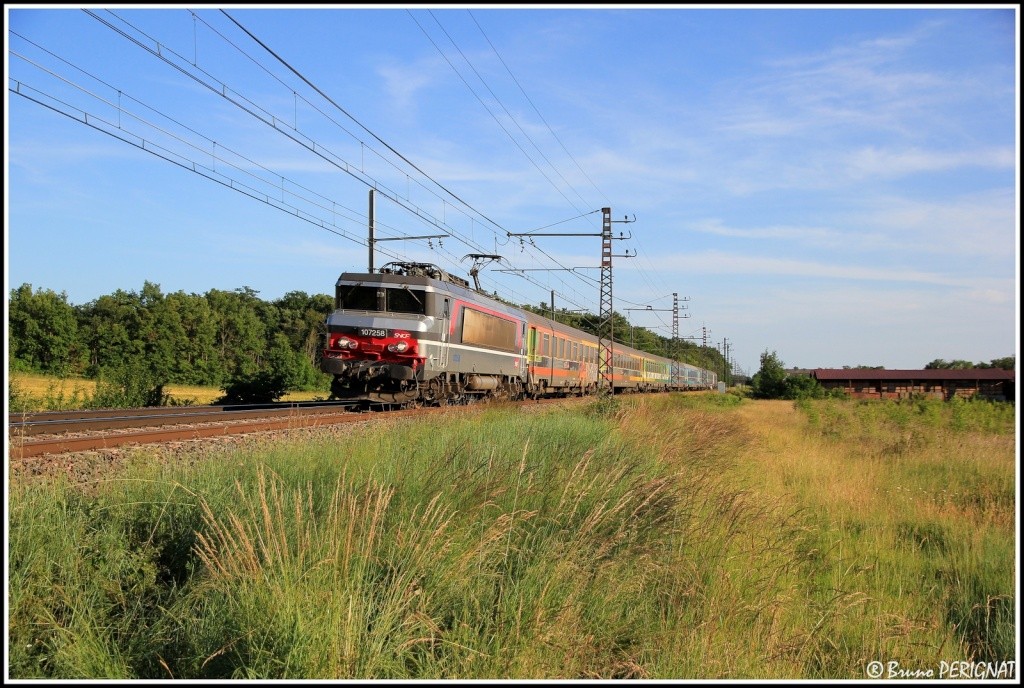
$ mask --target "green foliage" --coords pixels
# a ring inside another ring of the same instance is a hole
[[[818,398],[823,396],[824,392],[817,380],[809,376],[803,376],[791,375],[784,378],[783,385],[782,398],[789,399]]]
[[[60,481],[17,488],[12,496],[10,556],[11,576],[10,648],[14,648],[8,672],[23,678],[129,679],[137,676],[168,677],[160,656],[169,652],[166,611],[182,591],[178,585],[186,579],[197,522],[187,496],[176,486],[145,481],[126,491],[133,501],[122,500],[116,489],[87,496]]]
[[[277,376],[281,378],[286,390],[313,390],[323,388],[324,376],[320,371],[314,369],[309,357],[300,349],[294,348],[293,344],[284,333],[278,332],[273,336],[273,343],[264,362],[264,372]]]
[[[739,400],[751,398],[752,394],[752,390],[750,386],[744,385],[735,385],[726,390],[726,394]]]
[[[739,389],[732,388],[723,394],[717,392],[695,393],[681,393],[677,402],[682,408],[706,410],[710,411],[731,410],[744,403],[745,393]]]
[[[621,400],[617,397],[611,394],[604,393],[598,396],[597,399],[589,403],[585,411],[587,413],[594,416],[612,418],[621,412],[622,408]]]
[[[78,326],[74,308],[69,304],[65,293],[58,294],[48,289],[33,290],[31,284],[24,284],[10,292],[7,317],[9,354],[12,361],[21,369],[33,370],[60,375],[70,372],[79,363]]]
[[[982,368],[994,368],[1006,370],[1015,370],[1016,366],[1016,356],[1009,356],[991,360],[989,363],[978,363],[975,367]]]
[[[11,358],[8,367],[9,372],[14,373],[27,373],[36,372],[32,365],[22,359]]]
[[[969,361],[961,360],[946,361],[942,359],[935,359],[926,365],[924,369],[970,369],[975,367],[975,365]]]
[[[216,400],[216,404],[250,404],[269,403],[278,401],[288,389],[288,379],[286,374],[265,370],[250,374],[238,374],[222,388],[226,394]]]
[[[831,398],[842,398],[847,395],[841,390],[825,390],[815,378],[805,375],[791,375],[787,373],[783,363],[774,352],[765,351],[761,356],[761,368],[753,377],[751,383],[751,396],[760,399],[786,399],[790,400]]]
[[[994,368],[1009,370],[1014,370],[1016,361],[1015,355],[1006,357],[994,359],[987,363],[983,362],[975,363],[960,359],[949,361],[942,359],[936,359],[928,363],[924,369],[972,369],[977,368],[981,369]]]
[[[760,369],[754,375],[751,381],[751,390],[753,398],[764,399],[776,399],[783,398],[786,391],[786,371],[784,365],[775,352],[769,352],[767,350],[760,355]]]
[[[983,432],[1004,433],[1013,432],[1016,422],[1015,407],[1013,403],[993,401],[977,398],[966,399],[955,397],[944,404],[943,413],[947,415],[949,427],[953,430],[959,432]],[[935,400],[929,400],[934,404],[943,404]]]
[[[94,377],[103,369],[120,367],[126,359],[142,357],[145,347],[140,331],[140,317],[142,307],[137,294],[118,290],[111,295],[105,295],[81,307],[83,339],[89,356],[89,366],[86,373]]]
[[[8,384],[7,394],[8,398],[8,407],[9,413],[22,413],[31,411],[37,407],[35,400],[25,391],[17,380],[11,379]]]
[[[958,637],[971,649],[973,661],[997,663],[1015,655],[1019,642],[1014,631],[1014,597],[1002,585],[1005,575],[1002,564],[1008,552],[1005,544],[988,533],[983,533],[979,547],[949,553],[937,571],[938,578],[947,586],[944,602],[947,623],[956,630]]]
[[[852,442],[862,442],[886,434],[906,438],[914,435],[912,442],[923,441],[939,432],[962,434],[976,432],[998,434],[1013,434],[1016,425],[1015,404],[976,399],[954,399],[948,402],[924,397],[897,400],[799,400],[796,405],[812,419],[812,425],[827,435],[845,438]]]
[[[176,292],[166,296],[164,303],[164,315],[170,322],[166,333],[173,351],[174,372],[169,381],[185,384],[204,385],[215,385],[220,383],[224,376],[224,362],[215,345],[217,332],[216,323],[209,300],[204,296]]]
[[[888,495],[882,500],[889,512],[874,514],[876,531],[887,534],[896,546],[893,552],[879,560],[878,577],[888,565],[894,590],[928,581],[921,591],[924,609],[935,609],[972,662],[1001,662],[1013,656],[1018,648],[1013,619],[1014,596],[1010,583],[1014,580],[1015,540],[1011,538],[1017,489],[1013,474],[1012,440],[1017,427],[1013,403],[955,399],[948,402],[927,398],[894,401],[800,401],[797,407],[806,414],[810,429],[835,443],[835,452],[851,453],[850,468],[864,471],[865,477],[880,472],[877,482]]]
[[[58,390],[56,384],[50,384],[43,399],[43,406],[46,410],[55,411],[73,410],[90,407],[92,399],[88,392],[76,386],[70,393],[65,393],[63,387]]]
[[[159,285],[146,281],[139,292],[118,290],[81,306],[68,305],[65,295],[45,290],[34,292],[28,283],[11,291],[8,336],[11,369],[61,375],[74,371],[93,378],[103,377],[102,402],[118,405],[136,392],[123,389],[138,386],[116,371],[133,370],[129,377],[138,378],[144,373],[152,391],[157,385],[170,383],[211,386],[234,385],[246,376],[260,375],[265,389],[270,378],[282,375],[289,390],[328,390],[330,378],[319,370],[327,316],[334,307],[331,296],[290,292],[272,303],[261,300],[255,290],[245,287],[231,291],[211,290],[203,295],[181,293],[163,294]],[[135,361],[145,360],[145,372]]]
[[[89,408],[130,408],[165,405],[167,397],[163,390],[164,383],[153,368],[146,362],[140,359],[126,361],[117,367],[113,366],[102,369],[97,377],[95,394],[86,402]]]

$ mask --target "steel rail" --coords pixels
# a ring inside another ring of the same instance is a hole
[[[10,459],[22,459],[42,455],[113,448],[129,444],[147,444],[194,440],[212,437],[322,426],[368,420],[371,414],[339,413],[321,414],[309,416],[292,416],[284,419],[262,420],[246,423],[235,422],[184,428],[161,428],[129,433],[92,435],[75,437],[58,437],[30,440],[11,439],[9,451]],[[391,412],[387,415],[416,413],[447,410],[439,407],[438,409],[421,409]]]
[[[128,415],[171,415],[201,412],[218,412],[268,410],[296,408],[306,408],[352,406],[352,401],[305,401],[303,402],[285,402],[254,404],[143,407],[127,409],[123,408],[53,411],[8,412],[9,425],[21,424],[42,421],[71,420],[95,418],[122,417]]]

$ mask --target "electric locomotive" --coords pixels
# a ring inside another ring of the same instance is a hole
[[[430,264],[397,262],[385,265],[376,273],[343,273],[337,281],[335,310],[327,319],[328,340],[320,368],[333,376],[332,393],[335,398],[388,404],[463,403],[485,396],[500,398],[522,398],[526,379],[525,320],[523,312],[473,291],[467,281]]]

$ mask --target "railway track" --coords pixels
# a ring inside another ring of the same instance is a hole
[[[381,412],[358,412],[351,403],[330,402],[301,404],[252,406],[172,407],[22,414],[10,414],[9,419],[9,458],[22,459],[45,455],[105,449],[131,444],[165,443],[241,434],[323,426],[365,421],[370,417],[397,417],[447,412],[454,407],[419,408]],[[555,399],[541,401],[519,402],[532,404],[565,401]]]
[[[312,402],[303,404],[275,405],[164,407],[19,414],[9,415],[9,433],[24,437],[48,434],[93,431],[162,425],[176,425],[279,417],[283,414],[296,415],[314,415],[344,412],[354,405],[343,403],[320,403]]]

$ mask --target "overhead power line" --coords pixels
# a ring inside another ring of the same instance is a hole
[[[356,216],[344,218],[355,223],[360,214],[272,170],[249,157],[218,144],[214,139],[186,126],[181,122],[127,95],[120,89],[93,75],[88,75],[106,88],[118,91],[118,104],[93,94],[89,96],[115,109],[119,120],[115,123],[44,93],[41,89],[33,89],[38,98],[23,91],[19,95],[50,109],[180,166],[302,219],[365,246],[366,242],[361,237],[352,235],[325,218],[329,208],[333,214],[340,207]],[[386,194],[392,200],[422,221],[446,231],[453,230],[444,220],[439,220],[416,206],[401,199],[396,191],[390,189],[352,163],[345,160],[286,122],[258,105],[179,54],[147,36],[147,40],[158,47],[155,49],[87,10],[88,14],[127,39],[240,109],[249,114],[327,162],[361,182]],[[346,116],[357,122],[370,135],[419,174],[430,180],[457,202],[450,204],[455,210],[460,203],[492,226],[487,229],[497,236],[494,227],[501,227],[440,184],[361,124],[309,80],[292,68],[249,32],[245,32],[284,64],[309,87],[313,89]],[[128,131],[121,122],[122,113],[134,118],[144,125],[205,156],[215,164],[210,166],[187,154],[170,150],[153,141],[149,137]],[[204,142],[200,146],[121,107],[122,96],[164,117],[178,127]],[[257,182],[255,186],[227,176],[226,171],[216,169],[222,163],[234,169],[237,174],[247,175]],[[229,161],[228,154],[276,179],[268,179]],[[592,299],[561,294],[563,300],[581,308],[581,301],[589,303]],[[300,200],[315,210],[311,213],[285,201],[287,195]],[[470,237],[462,235],[456,238],[478,252],[483,248]],[[528,248],[532,256],[536,252],[558,265],[562,265],[554,257],[534,246]],[[521,274],[520,277],[537,286],[550,287]],[[33,88],[19,81],[14,89]],[[270,190],[281,192],[280,201],[270,194]],[[457,266],[458,257],[444,251]],[[575,280],[583,280],[584,276],[574,275]],[[258,189],[259,184],[265,186],[267,191]],[[228,16],[240,29],[246,30]],[[144,33],[132,27],[140,36]],[[340,126],[333,118],[328,120]],[[81,86],[74,87],[86,92]],[[565,280],[558,280],[565,286]]]
[[[547,164],[576,195],[586,206],[586,201],[551,162],[534,140],[523,128],[517,119],[509,110],[436,17],[433,11],[428,10],[429,14],[456,50],[504,112]],[[473,94],[514,143],[563,198],[571,205],[576,206],[558,187],[525,151],[481,99],[439,48],[428,35],[427,37]]]
[[[253,34],[227,13],[222,11],[229,19],[259,45],[308,86],[362,128],[369,134],[408,164],[462,204],[499,229],[501,226],[442,185],[371,131],[346,110],[339,105],[319,88]],[[445,223],[432,223],[439,227],[443,227],[454,234],[458,238],[476,251],[482,251],[481,247]]]
[[[573,162],[581,173],[604,200],[609,201],[608,197],[599,189],[576,159],[569,151],[539,110],[520,83],[483,29],[477,21],[471,10],[467,9],[467,12],[501,63],[505,68],[511,78],[530,105],[551,134],[554,139],[558,142],[562,149]]]
[[[322,97],[341,112],[351,119],[372,137],[407,164],[425,177],[429,179],[451,196],[469,208],[473,207],[453,192],[436,180],[366,127],[319,88],[282,58],[261,40],[254,35],[224,10],[219,10],[248,36]],[[473,210],[496,226],[501,227],[498,223],[492,220],[478,210]]]

